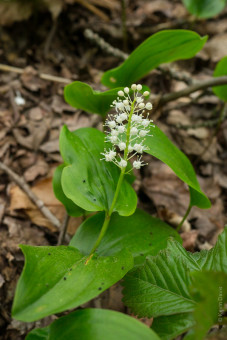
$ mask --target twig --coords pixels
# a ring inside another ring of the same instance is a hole
[[[202,82],[199,82],[190,86],[189,86],[182,90],[175,92],[170,93],[159,97],[160,98],[157,104],[158,107],[163,105],[171,101],[173,101],[179,98],[189,96],[190,94],[199,90],[205,89],[209,87],[217,86],[222,85],[226,85],[227,83],[227,76],[223,76],[221,77],[217,77],[209,79]]]
[[[125,1],[127,0],[121,0],[121,4],[122,16],[121,15],[122,19],[122,28],[123,44],[123,50],[126,51],[127,51],[128,41],[128,36],[126,24],[126,5]]]
[[[61,227],[61,223],[44,204],[43,201],[38,198],[32,191],[24,179],[24,178],[18,175],[13,171],[6,165],[0,161],[0,169],[6,172],[20,188],[24,191],[34,204],[39,208],[41,212],[53,225],[59,229]]]
[[[65,237],[65,236],[67,229],[68,224],[70,217],[67,213],[66,213],[65,217],[61,226],[61,229],[59,235],[57,244],[58,246],[62,244],[63,244]]]
[[[72,80],[67,78],[59,77],[48,74],[42,73],[38,73],[38,75],[41,79],[50,81],[55,82],[61,83],[68,84],[72,82]],[[11,65],[0,64],[0,71],[12,72],[20,74],[22,74],[26,71],[24,69],[16,67],[10,66]]]

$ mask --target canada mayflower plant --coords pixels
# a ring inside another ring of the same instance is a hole
[[[133,84],[131,87],[132,92],[128,87],[124,87],[124,91],[118,91],[118,95],[117,100],[114,100],[112,106],[116,111],[117,115],[109,115],[109,116],[104,126],[108,128],[106,142],[110,142],[112,144],[112,148],[106,149],[104,151],[104,160],[108,162],[112,162],[122,169],[121,170],[125,169],[129,160],[135,156],[138,158],[133,161],[133,168],[138,169],[147,164],[141,160],[143,151],[148,150],[148,147],[144,145],[144,138],[150,134],[150,128],[155,126],[152,124],[153,120],[148,120],[149,112],[152,108],[152,104],[150,102],[144,103],[144,99],[149,96],[149,92],[145,91],[141,95],[142,85]],[[133,94],[131,99],[130,92],[134,93]]]

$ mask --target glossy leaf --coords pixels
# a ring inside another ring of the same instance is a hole
[[[148,254],[152,255],[156,255],[158,251],[166,247],[168,237],[172,236],[181,242],[181,239],[177,232],[159,219],[153,217],[141,210],[137,209],[135,213],[128,217],[122,217],[117,214],[112,215],[109,227],[98,249],[97,254],[105,256],[109,256],[123,249],[128,249],[132,254],[136,265],[144,262],[145,258]],[[84,254],[89,254],[94,244],[97,239],[104,220],[104,213],[99,213],[86,220],[79,228],[70,243],[70,245],[76,247]]]
[[[162,340],[167,340],[174,339],[181,334],[186,332],[190,329],[195,325],[195,321],[192,313],[182,313],[180,314],[170,315],[166,316],[162,316],[155,318],[152,324],[152,329],[159,335]]]
[[[224,8],[226,4],[226,0],[182,0],[185,6],[190,13],[200,18],[209,18],[214,16],[220,13]]]
[[[68,309],[74,308],[90,300],[108,288],[123,277],[133,266],[133,259],[131,254],[126,249],[110,257],[100,257],[95,255],[86,263],[88,258],[80,253],[76,248],[63,246],[55,247],[35,247],[22,245],[21,248],[25,256],[25,266],[17,286],[13,307],[12,314],[14,318],[23,321],[31,322],[42,318],[48,315],[58,313]]]
[[[196,323],[192,331],[184,338],[189,340],[203,340],[210,328],[215,324],[219,322],[222,323],[224,318],[222,315],[223,309],[224,311],[224,306],[227,302],[227,274],[220,272],[212,272],[206,271],[204,272],[196,272],[192,273],[192,279],[191,291],[197,301],[197,304],[194,312],[194,316]]]
[[[63,191],[61,183],[61,180],[62,172],[65,166],[63,163],[62,165],[58,166],[55,171],[54,173],[53,180],[53,187],[54,193],[57,199],[64,205],[69,216],[72,216],[77,217],[85,214],[85,210],[76,205],[73,201],[66,197],[66,196]]]
[[[216,66],[214,73],[214,77],[227,76],[227,56],[223,58],[222,58]],[[223,85],[221,86],[217,86],[212,88],[213,92],[221,99],[227,102],[227,85]]]
[[[201,50],[207,39],[207,37],[201,38],[197,33],[187,30],[178,30],[164,30],[156,33],[147,39],[133,51],[127,59],[119,66],[104,73],[102,79],[102,83],[109,88],[114,88],[122,86],[130,86],[130,85],[143,77],[156,67],[163,63],[167,63],[175,60],[192,58],[197,52]]]
[[[209,200],[202,191],[197,180],[195,172],[192,165],[187,157],[177,148],[159,128],[156,125],[155,128],[151,128],[151,134],[154,136],[147,136],[144,143],[149,147],[148,153],[159,159],[169,166],[182,181],[189,185],[191,200],[191,204],[199,207],[200,208],[209,208],[211,204]]]
[[[100,92],[94,91],[87,83],[76,81],[64,87],[64,95],[66,102],[77,109],[81,109],[87,112],[91,113],[95,113],[101,115],[105,117],[108,111],[110,111],[110,106],[117,96],[117,92],[121,89],[114,89],[104,92]]]
[[[87,211],[108,211],[112,203],[120,173],[119,168],[112,163],[99,160],[103,157],[100,153],[104,151],[104,147],[108,148],[108,144],[103,142],[105,135],[101,132],[95,129],[89,128],[84,128],[71,132],[64,126],[61,132],[60,139],[60,149],[63,160],[66,165],[62,171],[61,182],[64,193],[67,197],[77,205]],[[135,192],[125,177],[114,210],[123,216],[127,216],[131,214],[135,211],[137,203],[137,197]]]
[[[43,328],[38,328],[34,329],[26,336],[25,340],[49,340],[49,335],[50,327],[47,327]]]
[[[114,311],[99,309],[85,309],[73,312],[66,316],[60,318],[52,323],[49,327],[49,337],[46,337],[45,340],[64,340],[68,339],[91,340],[100,340],[108,338],[108,340],[160,340],[160,338],[149,328],[137,320],[124,314]],[[30,340],[30,338],[26,338],[26,340]]]

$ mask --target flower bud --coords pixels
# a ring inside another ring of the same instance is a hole
[[[145,106],[147,110],[151,110],[152,108],[152,104],[149,102],[145,104],[147,105]]]
[[[137,90],[140,91],[142,90],[142,85],[140,84],[139,83],[136,87]]]
[[[131,88],[134,92],[137,88],[137,85],[136,84],[132,84],[131,87]]]
[[[124,96],[124,92],[122,91],[118,91],[118,95],[120,96]]]
[[[130,88],[126,87],[125,86],[124,91],[127,95],[129,93],[129,89]]]

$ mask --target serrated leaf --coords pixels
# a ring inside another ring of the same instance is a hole
[[[172,236],[181,243],[181,239],[177,232],[159,219],[153,217],[141,210],[137,209],[135,213],[128,217],[122,217],[117,214],[113,214],[107,231],[100,244],[97,250],[97,254],[105,256],[109,256],[123,249],[127,249],[132,253],[136,265],[143,263],[147,254],[156,255],[158,251],[166,247],[168,237]],[[99,213],[86,220],[79,228],[69,244],[79,249],[84,254],[88,255],[97,239],[104,221],[104,213]]]
[[[40,319],[48,315],[58,313],[68,309],[74,308],[88,301],[101,293],[123,277],[133,266],[133,258],[129,251],[123,250],[114,256],[106,257],[93,256],[87,263],[88,257],[81,254],[76,248],[63,246],[55,247],[35,247],[22,245],[21,248],[25,256],[25,266],[18,283],[14,300],[12,312],[13,317],[18,320],[30,322]]]
[[[54,173],[53,180],[53,187],[54,193],[57,199],[64,205],[69,216],[73,216],[76,217],[81,216],[85,214],[85,210],[81,208],[77,205],[65,195],[62,188],[61,181],[62,172],[65,166],[66,165],[62,164],[61,165],[57,167]]]
[[[84,128],[71,132],[64,126],[61,132],[60,139],[60,149],[62,157],[66,165],[62,171],[61,182],[64,193],[70,200],[83,209],[89,211],[109,211],[111,206],[116,189],[118,180],[120,175],[120,169],[112,163],[100,160],[102,157],[101,152],[103,152],[105,147],[108,147],[107,143],[104,143],[104,134],[96,129],[90,128]],[[119,194],[114,210],[123,216],[127,216],[131,214],[135,211],[137,203],[137,197],[135,192],[128,182],[126,178],[124,178]]]
[[[191,254],[191,257],[195,260],[202,270],[207,271],[221,271],[227,274],[227,227],[225,227],[223,231],[219,236],[217,242],[213,248],[209,250],[201,250],[203,251],[197,253]]]
[[[209,18],[213,17],[219,13],[223,10],[226,4],[226,0],[182,0],[185,6],[189,12],[199,18]]]
[[[184,339],[191,340],[203,340],[205,336],[211,327],[219,321],[221,323],[223,322],[223,318],[222,314],[224,309],[224,305],[227,301],[227,273],[218,272],[204,271],[202,272],[195,272],[191,274],[192,278],[192,283],[190,289],[194,297],[197,302],[194,313],[193,312],[196,323],[192,331]]]
[[[49,336],[44,339],[47,340],[64,340],[68,339],[91,340],[100,340],[108,338],[108,340],[160,340],[160,338],[149,328],[137,320],[124,314],[114,311],[99,309],[85,309],[83,310],[78,310],[71,313],[66,316],[60,318],[52,323],[49,327]],[[34,340],[28,336],[25,340]]]
[[[227,74],[227,56],[220,60],[216,66],[213,76],[216,77],[222,76],[226,76]],[[227,85],[223,85],[221,86],[217,86],[212,88],[213,91],[218,97],[226,102],[227,102]]]
[[[166,316],[162,316],[155,318],[152,324],[152,329],[159,335],[162,340],[167,340],[174,339],[181,334],[187,331],[193,327],[195,323],[195,321],[192,313],[182,313],[180,314],[170,315]]]
[[[160,64],[170,62],[175,60],[192,58],[199,50],[201,50],[207,39],[207,37],[200,37],[197,33],[187,30],[178,30],[164,30],[154,34],[147,39],[132,52],[125,62],[116,68],[105,72],[102,78],[102,83],[109,88],[114,88],[122,86],[129,86],[146,75],[153,69],[160,65]]]
[[[163,315],[173,315],[173,314],[190,312],[194,310],[195,303],[190,294],[188,289],[190,282],[189,270],[187,266],[187,262],[180,258],[174,257],[168,250],[164,250],[154,257],[148,256],[144,265],[136,270],[127,274],[124,280],[124,296],[123,300],[127,306],[131,309],[133,313],[141,317],[143,316],[152,317]]]
[[[144,143],[150,149],[145,151],[150,154],[159,159],[169,166],[182,181],[189,185],[191,199],[190,200],[192,206],[194,205],[205,209],[210,207],[211,205],[209,200],[202,191],[197,180],[195,172],[192,165],[187,157],[177,148],[159,128],[156,125],[155,128],[151,128],[150,132],[152,136],[147,136]]]

